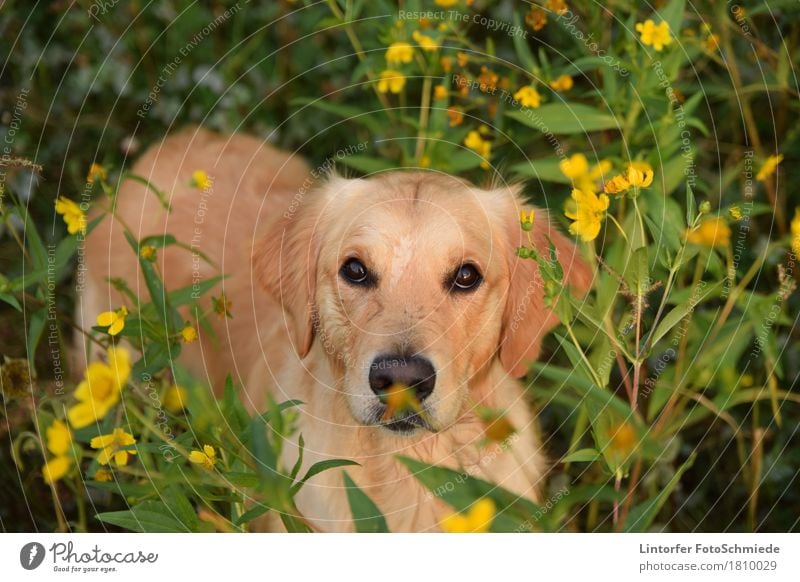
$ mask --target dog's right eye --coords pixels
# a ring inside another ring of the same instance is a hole
[[[353,258],[349,258],[342,266],[340,270],[340,274],[344,279],[353,284],[360,285],[370,285],[374,283],[374,281],[365,265],[360,260]]]

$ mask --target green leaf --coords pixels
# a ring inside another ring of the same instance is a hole
[[[526,34],[512,34],[514,47],[519,61],[528,73],[536,73],[538,68],[533,55],[530,50],[528,43]],[[516,29],[522,31],[526,28],[518,12],[515,11],[513,17],[514,25]]]
[[[347,491],[347,495],[356,531],[360,533],[388,533],[389,531],[385,518],[381,512],[371,499],[360,489],[350,477],[345,470],[343,474],[344,483]]]
[[[312,465],[300,481],[299,481],[293,486],[292,491],[296,494],[309,479],[318,474],[324,471],[338,467],[347,466],[360,466],[360,464],[352,460],[340,459],[331,459],[317,462]]]
[[[385,112],[380,110],[365,112],[360,108],[341,104],[315,97],[316,98],[301,98],[290,100],[290,106],[303,105],[303,109],[310,107],[316,108],[333,114],[346,120],[362,124],[370,130],[375,135],[381,135],[385,133],[385,129],[382,122],[374,117],[377,113],[385,117]],[[302,110],[295,112],[302,114]]]
[[[686,316],[693,311],[697,304],[701,303],[708,296],[722,285],[722,281],[712,285],[706,285],[702,291],[698,294],[694,293],[690,299],[678,305],[666,314],[658,324],[649,341],[651,346],[654,346],[668,333]]]
[[[391,160],[384,158],[376,158],[368,156],[358,155],[348,155],[336,160],[347,166],[366,174],[372,174],[395,168],[396,166]]]
[[[667,22],[673,36],[678,37],[681,30],[680,26],[684,15],[686,0],[670,0],[664,7],[657,11],[662,20]]]
[[[234,521],[235,525],[242,525],[257,518],[266,513],[272,509],[269,505],[261,504],[249,510],[242,514],[239,518]]]
[[[165,193],[159,189],[150,181],[142,176],[130,173],[128,173],[123,176],[122,181],[123,181],[128,179],[143,185],[154,193],[163,208],[169,211],[171,210],[168,199]]]
[[[163,503],[163,512],[134,508],[130,510],[100,513],[96,516],[100,521],[121,527],[131,531],[142,533],[182,533],[190,531],[187,527],[169,515],[169,509]]]
[[[164,324],[167,337],[175,334],[178,327],[182,326],[183,322],[182,317],[171,305],[163,283],[159,277],[154,264],[139,256],[139,262],[150,297],[160,321]],[[129,231],[125,231],[125,236],[130,246],[138,256],[140,245]],[[151,243],[161,240],[165,245],[168,239],[175,240],[170,234],[158,237],[148,237],[144,240],[152,239]]]
[[[599,459],[601,455],[600,452],[593,448],[585,448],[576,451],[568,455],[561,460],[561,463],[586,462],[593,462]]]
[[[163,495],[162,498],[170,515],[174,517],[177,521],[185,526],[191,531],[197,531],[199,522],[195,509],[190,501],[176,485],[170,485]],[[157,509],[157,506],[147,506],[143,503],[136,507],[139,509]],[[145,503],[160,503],[150,501]]]
[[[690,184],[686,183],[686,225],[692,225],[696,217],[697,212],[696,203],[693,191]]]
[[[22,308],[18,301],[14,295],[9,293],[0,293],[0,301],[7,303],[13,307],[18,311],[22,312]]]
[[[456,512],[463,513],[480,498],[490,498],[495,504],[497,512],[491,526],[491,532],[531,531],[533,527],[533,516],[542,516],[541,508],[529,500],[492,483],[471,476],[465,473],[444,467],[432,465],[404,456],[397,456],[398,460],[406,466],[415,478],[427,488],[432,495],[449,504]],[[550,530],[546,519],[536,520],[541,529]]]
[[[656,496],[637,505],[632,508],[625,522],[624,527],[624,532],[639,532],[646,531],[652,523],[667,500],[672,492],[678,484],[682,476],[693,464],[696,458],[696,453],[692,453],[688,459],[681,466],[675,473],[665,487],[662,488]]]
[[[41,339],[42,334],[44,330],[47,316],[47,307],[43,307],[38,310],[31,313],[28,323],[27,348],[28,359],[30,367],[34,369],[35,352]]]
[[[540,158],[511,166],[511,170],[516,176],[524,178],[535,178],[542,181],[559,183],[564,184],[572,184],[572,180],[564,175],[561,171],[559,165],[562,159],[555,156]]]
[[[227,277],[224,275],[219,275],[181,288],[168,293],[170,303],[173,307],[177,307],[191,303],[197,300],[204,294],[212,289],[221,281]]]
[[[537,129],[544,133],[563,134],[582,134],[587,132],[611,129],[618,129],[620,125],[616,117],[608,113],[587,105],[579,103],[562,102],[546,104],[538,108],[506,112],[507,116],[529,127]]]

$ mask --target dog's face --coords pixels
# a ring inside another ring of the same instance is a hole
[[[523,242],[518,221],[520,207],[513,189],[480,190],[459,179],[435,174],[394,172],[367,180],[332,179],[299,214],[284,221],[282,230],[262,247],[256,265],[266,285],[282,303],[292,317],[291,335],[300,355],[305,356],[316,341],[342,380],[335,385],[358,424],[375,425],[399,434],[421,430],[441,431],[456,422],[469,395],[471,380],[483,374],[499,356],[508,371],[517,376],[524,374],[527,362],[535,359],[543,333],[556,322],[542,303],[541,279],[532,261],[520,261],[515,250]],[[539,245],[549,235],[560,249],[560,259],[566,268],[578,261],[574,248],[541,217],[536,223],[543,231],[535,234]]]

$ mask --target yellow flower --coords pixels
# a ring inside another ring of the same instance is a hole
[[[441,522],[441,526],[444,531],[451,533],[483,533],[489,531],[492,522],[496,513],[496,507],[493,501],[488,498],[482,498],[474,503],[465,514],[454,514],[447,517]]]
[[[520,211],[520,221],[522,229],[526,231],[530,231],[532,229],[535,216],[535,210],[531,209],[529,213],[527,213],[523,210]]]
[[[393,384],[386,392],[382,399],[386,407],[383,415],[382,420],[387,421],[407,411],[420,412],[420,403],[416,396],[415,390],[407,386],[400,384]]]
[[[459,0],[435,0],[435,4],[441,7],[449,8],[458,4]]]
[[[575,180],[580,179],[589,173],[589,165],[586,156],[581,153],[576,153],[569,158],[561,160],[559,164],[560,171],[568,178]]]
[[[562,0],[548,0],[547,5],[548,9],[553,12],[559,15],[566,13],[568,9],[566,3]]]
[[[183,410],[188,397],[186,389],[178,385],[171,385],[165,392],[162,398],[162,405],[169,411],[176,414]]]
[[[728,211],[729,217],[733,220],[738,221],[742,219],[743,215],[740,207],[736,206],[731,206]]]
[[[486,66],[481,66],[481,73],[478,77],[477,80],[480,91],[485,92],[490,92],[495,90],[499,79],[498,75]]]
[[[442,67],[444,72],[447,73],[451,72],[452,68],[452,58],[447,56],[440,58],[440,63]]]
[[[547,13],[540,7],[533,6],[529,12],[525,15],[525,22],[535,31],[541,30],[547,24]]]
[[[612,165],[610,160],[605,159],[590,167],[586,156],[581,153],[576,153],[569,158],[563,159],[559,164],[560,171],[568,178],[573,181],[573,185],[580,190],[595,192],[597,189],[597,181],[604,177],[611,169]]]
[[[437,85],[434,90],[434,99],[439,100],[443,100],[447,98],[447,88],[443,85]]]
[[[602,221],[604,220],[609,203],[609,198],[604,194],[598,196],[593,192],[573,189],[571,197],[575,204],[575,209],[566,211],[565,215],[574,222],[569,227],[570,232],[585,241],[592,241],[598,236]]]
[[[554,90],[560,92],[569,91],[573,86],[573,80],[571,76],[565,74],[560,76],[556,79],[550,82],[550,87]]]
[[[663,21],[657,25],[653,20],[649,19],[642,23],[635,24],[635,30],[640,33],[641,41],[644,45],[651,46],[657,51],[661,51],[665,46],[671,44],[673,39],[671,35],[668,23]]]
[[[513,97],[517,101],[524,107],[533,108],[538,108],[541,104],[541,97],[537,90],[532,86],[528,85],[528,86],[523,87],[516,92]]]
[[[107,177],[107,172],[105,168],[101,165],[96,163],[92,163],[88,172],[86,180],[89,184],[93,184],[97,180],[104,181]]]
[[[194,327],[190,325],[186,325],[181,331],[180,333],[184,342],[187,343],[191,343],[195,342],[198,338],[197,332]]]
[[[213,447],[209,445],[203,445],[203,451],[195,450],[192,451],[189,456],[189,461],[193,463],[202,465],[206,470],[212,470],[217,460],[216,457],[216,453]]]
[[[460,51],[456,53],[457,61],[457,62],[460,67],[466,67],[469,62],[469,54],[465,52],[461,51]]]
[[[46,430],[47,448],[54,456],[64,456],[70,451],[71,439],[71,432],[69,428],[63,421],[56,419]]]
[[[784,158],[783,153],[778,155],[772,155],[767,158],[757,174],[756,179],[760,181],[765,181],[770,176],[775,173],[777,167]]]
[[[212,297],[212,306],[215,313],[221,317],[233,318],[232,317],[231,311],[232,307],[232,303],[223,292],[219,297]]]
[[[58,214],[62,215],[67,227],[69,234],[73,235],[79,232],[85,235],[86,229],[86,218],[84,213],[78,204],[71,200],[63,197],[58,197],[55,203],[55,209]]]
[[[483,169],[487,169],[490,167],[489,162],[491,155],[491,142],[482,138],[479,131],[473,131],[475,130],[469,132],[464,142],[465,146],[479,154],[483,159],[480,165]]]
[[[113,480],[113,474],[110,470],[101,468],[96,471],[93,478],[97,481],[102,482],[109,482]]]
[[[632,187],[641,188],[650,186],[652,184],[654,173],[652,167],[645,162],[635,162],[630,164],[627,170],[626,179]]]
[[[702,43],[703,48],[708,52],[712,52],[716,50],[719,46],[719,36],[711,32]]]
[[[406,82],[406,77],[401,72],[394,70],[388,69],[380,72],[380,79],[378,82],[377,88],[380,93],[385,93],[389,92],[397,94],[403,90]]]
[[[726,221],[720,217],[714,217],[704,221],[693,231],[687,232],[686,239],[689,243],[701,246],[714,247],[727,247],[730,242],[731,231]]]
[[[413,58],[413,48],[409,43],[403,42],[395,42],[388,47],[385,54],[385,59],[390,66],[395,66],[404,63],[410,63]]]
[[[42,470],[44,479],[46,483],[51,484],[63,478],[69,471],[73,463],[73,458],[69,456],[57,456],[50,460],[44,465]]]
[[[125,325],[125,319],[128,315],[128,311],[124,305],[115,311],[109,311],[99,314],[96,319],[97,325],[103,327],[108,327],[107,333],[112,336],[115,336],[123,330]]]
[[[614,451],[628,455],[634,449],[638,439],[635,428],[630,424],[625,422],[610,427],[607,434],[609,441],[608,446]]]
[[[113,460],[117,466],[123,466],[127,464],[129,459],[129,455],[134,455],[138,452],[134,450],[123,450],[123,447],[127,447],[136,443],[136,440],[133,435],[126,432],[121,428],[114,428],[112,433],[95,437],[89,442],[92,449],[102,449],[97,458],[98,463],[102,465],[107,465]]]
[[[195,170],[192,174],[191,185],[201,191],[205,191],[212,187],[212,181],[208,174],[202,170]]]
[[[463,111],[456,107],[448,107],[447,114],[449,119],[449,123],[450,127],[454,127],[461,124],[463,122],[464,116]]]
[[[150,261],[155,260],[157,252],[156,246],[149,245],[145,245],[140,248],[139,255],[142,258]]]
[[[85,378],[78,386],[74,394],[78,402],[68,410],[68,418],[71,425],[75,428],[82,428],[104,417],[119,401],[121,390],[127,381],[131,372],[130,357],[127,351],[120,347],[111,347],[108,351],[108,364],[101,362],[95,362],[89,365],[85,373]]]
[[[791,243],[792,249],[796,255],[800,256],[800,208],[796,208],[795,215],[790,225],[791,235]]]
[[[516,430],[505,414],[494,413],[486,418],[482,419],[484,426],[484,436],[490,441],[503,443],[516,432]]]
[[[73,463],[73,458],[71,454],[71,446],[72,438],[70,428],[62,421],[56,418],[51,425],[46,429],[47,449],[55,456],[47,462],[42,469],[45,482],[51,484],[65,476],[70,469]]]
[[[418,44],[422,50],[430,52],[436,51],[438,48],[438,43],[432,38],[426,35],[421,34],[419,31],[413,31],[412,37]]]
[[[604,188],[604,192],[608,194],[620,194],[626,192],[631,186],[624,176],[620,174],[615,176],[605,183]]]
[[[606,174],[610,172],[612,165],[611,160],[603,159],[593,166],[589,172],[588,177],[591,181],[595,181],[603,178]]]

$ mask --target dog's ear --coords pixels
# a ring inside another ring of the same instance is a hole
[[[334,197],[342,193],[350,181],[331,174],[323,184],[308,191],[302,190],[293,194],[281,219],[269,227],[268,233],[254,244],[252,263],[256,279],[276,302],[280,304],[288,317],[286,323],[291,341],[300,358],[305,357],[311,348],[315,336],[316,318],[315,296],[318,258],[321,245],[320,239],[325,227],[326,205],[335,202]]]
[[[575,245],[552,224],[546,211],[524,204],[519,197],[519,188],[506,188],[504,209],[505,251],[509,268],[509,288],[503,318],[499,352],[501,362],[508,373],[517,379],[527,373],[529,364],[538,358],[543,338],[558,322],[558,317],[544,305],[543,280],[536,260],[518,258],[516,251],[521,246],[529,246],[528,233],[522,230],[520,223],[520,211],[528,212],[535,210],[534,224],[530,233],[533,244],[539,253],[546,257],[549,253],[549,240],[555,246],[557,257],[564,271],[564,283],[570,286],[574,294],[584,295],[592,281],[592,271],[583,259]]]
[[[275,301],[279,303],[287,316],[286,325],[292,344],[301,359],[310,351],[314,336],[315,316],[314,300],[316,285],[316,266],[318,253],[314,235],[314,224],[301,214],[288,212],[276,223],[272,225],[266,235],[255,243],[252,261],[256,279]]]

